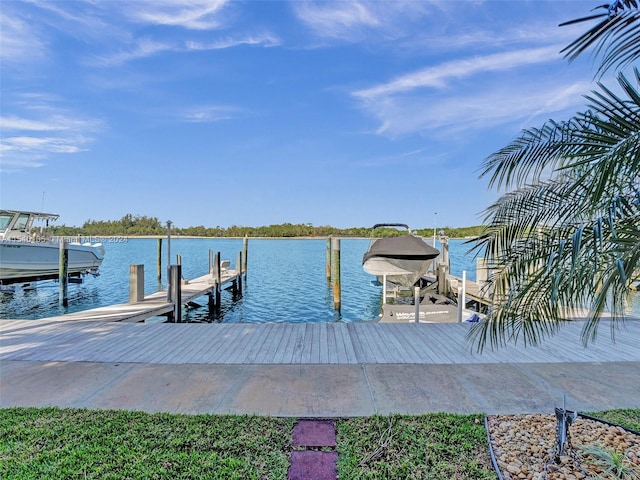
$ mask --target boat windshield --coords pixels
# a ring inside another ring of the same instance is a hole
[[[12,230],[19,231],[23,232],[27,230],[27,228],[29,225],[30,215],[26,213],[21,213],[18,217],[14,224],[12,228]]]
[[[0,233],[2,233],[6,232],[13,217],[12,213],[5,212],[1,212],[0,215]]]

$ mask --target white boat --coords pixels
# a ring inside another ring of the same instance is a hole
[[[57,219],[58,215],[49,213],[9,210],[0,210],[0,284],[4,285],[50,279],[57,279],[59,274],[60,244],[59,239],[51,236],[46,229],[49,223]],[[79,277],[85,274],[91,274],[96,275],[104,257],[105,252],[101,243],[83,243],[72,241],[67,243],[68,253],[68,276],[73,277]]]
[[[388,224],[377,224],[372,227],[372,239],[367,252],[363,255],[363,268],[366,272],[376,276],[383,284],[387,282],[408,288],[413,287],[428,270],[432,262],[440,253],[437,249],[426,243],[421,237],[414,235],[406,224],[392,223]],[[407,229],[407,235],[379,238],[373,238],[375,229],[380,227],[403,227]]]

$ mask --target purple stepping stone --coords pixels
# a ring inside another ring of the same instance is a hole
[[[301,420],[294,426],[293,433],[293,446],[302,447],[336,447],[336,436],[333,422],[325,420]]]
[[[337,474],[336,464],[338,456],[338,452],[308,451],[291,451],[290,464],[287,477],[287,480],[336,480]]]

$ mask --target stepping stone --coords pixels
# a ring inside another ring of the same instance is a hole
[[[336,447],[336,437],[334,425],[332,421],[320,420],[301,420],[294,426],[293,433],[293,446],[298,447]]]
[[[337,452],[312,451],[309,450],[305,451],[291,451],[290,464],[287,476],[287,480],[336,480],[337,476],[337,470],[336,465],[338,456]]]

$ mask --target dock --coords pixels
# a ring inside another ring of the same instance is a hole
[[[609,337],[609,321],[602,321],[597,342],[584,347],[579,337],[584,322],[572,322],[538,346],[508,345],[495,350],[475,351],[466,340],[470,324],[286,323],[218,324],[134,323],[84,321],[0,320],[0,407],[53,405],[61,407],[140,410],[150,412],[241,414],[327,418],[397,413],[414,414],[434,412],[503,414],[550,412],[566,398],[567,408],[584,411],[617,408],[637,408],[640,396],[640,321],[628,321],[618,327],[614,344]]]
[[[167,300],[167,291],[161,291],[144,296],[140,301],[124,303],[96,308],[78,312],[49,317],[41,320],[60,322],[83,321],[142,322],[149,318],[170,315],[176,309],[176,302]],[[181,280],[181,304],[183,305],[205,295],[213,295],[213,291],[218,287],[235,282],[241,274],[237,270],[223,269],[220,283],[210,274],[204,275],[191,280]]]

